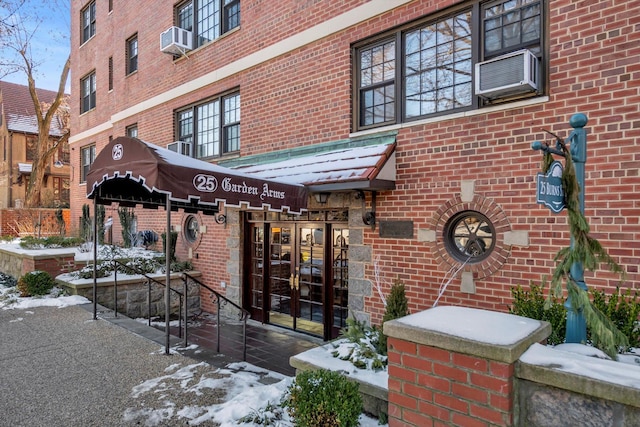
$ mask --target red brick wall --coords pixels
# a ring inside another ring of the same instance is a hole
[[[463,305],[505,311],[511,302],[510,287],[538,282],[553,273],[555,252],[570,243],[565,213],[556,216],[535,202],[535,175],[539,170],[540,154],[530,149],[534,140],[551,140],[545,129],[566,137],[571,130],[567,122],[573,113],[582,112],[588,116],[588,159],[586,167],[586,214],[593,234],[628,273],[623,286],[637,288],[640,253],[640,213],[638,140],[640,136],[640,62],[639,1],[574,2],[568,1],[546,1],[549,12],[549,89],[547,102],[424,122],[407,123],[398,128],[396,190],[377,194],[377,216],[379,220],[414,220],[414,230],[433,229],[439,208],[459,196],[461,180],[475,180],[475,194],[493,202],[504,214],[510,230],[528,233],[529,245],[505,247],[508,255],[502,267],[487,277],[475,280],[475,293],[462,293],[460,277],[453,278],[439,304]],[[72,163],[78,172],[80,146],[94,141],[102,148],[110,136],[122,135],[126,126],[137,121],[140,137],[163,145],[174,139],[173,113],[175,109],[240,86],[242,105],[242,155],[246,155],[347,138],[351,131],[351,44],[457,3],[450,0],[412,2],[306,46],[125,119],[113,121],[113,127],[72,143]],[[79,93],[79,78],[95,67],[98,71],[98,109],[79,116],[77,99],[71,103],[73,110],[72,130],[75,135],[109,121],[114,114],[267,46],[366,1],[272,2],[243,2],[241,28],[175,62],[158,51],[158,34],[172,24],[172,9],[164,2],[148,0],[134,3],[116,0],[113,13],[108,16],[105,3],[97,2],[98,35],[84,46],[78,47],[78,19],[72,19],[72,93]],[[377,230],[366,230],[364,243],[372,248],[372,262],[366,267],[366,277],[374,282],[373,261],[379,262],[384,293],[397,278],[405,282],[412,312],[431,307],[450,267],[439,256],[438,242],[380,238]],[[209,230],[195,262],[207,281],[229,280],[227,239],[229,231],[208,220]],[[140,64],[138,73],[124,78],[124,41],[137,30],[139,36]],[[619,284],[618,277],[605,271],[585,274],[588,287],[612,288]],[[75,173],[72,185],[72,219],[78,218],[86,190]],[[374,323],[380,323],[383,304],[375,290],[365,303]],[[109,55],[115,59],[115,90],[107,92],[106,66]],[[156,212],[146,217],[143,229],[163,222],[164,215]],[[137,19],[140,9],[153,18],[140,27]],[[72,17],[77,17],[84,2],[72,1]]]
[[[507,426],[513,424],[514,364],[505,363],[394,338],[388,340],[389,352],[389,404],[390,426],[427,426],[434,425],[480,426],[498,425]]]

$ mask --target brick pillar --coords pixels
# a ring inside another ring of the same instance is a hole
[[[467,427],[514,426],[514,365],[518,358],[531,344],[545,340],[551,329],[548,323],[507,314],[462,307],[437,307],[412,315],[385,323],[384,332],[388,337],[388,370],[389,426],[396,427],[463,426]]]

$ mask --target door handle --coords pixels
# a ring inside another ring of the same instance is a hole
[[[294,285],[296,290],[299,290],[299,279],[298,274],[296,274],[294,280]]]
[[[290,287],[293,291],[294,287],[294,275],[292,274],[291,273],[289,281]]]

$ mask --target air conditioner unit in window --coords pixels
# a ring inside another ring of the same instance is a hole
[[[192,157],[192,142],[178,141],[168,144],[167,148],[170,150],[186,156]]]
[[[176,55],[182,55],[187,51],[192,49],[193,44],[192,37],[192,33],[189,31],[175,26],[173,26],[160,34],[160,50],[165,53]]]
[[[475,94],[488,99],[493,99],[536,91],[538,88],[539,71],[538,73],[538,59],[533,53],[525,49],[497,57],[490,60],[475,64]]]

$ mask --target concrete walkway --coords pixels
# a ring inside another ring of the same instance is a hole
[[[147,420],[140,408],[162,407],[167,400],[174,401],[179,408],[195,399],[180,392],[180,387],[142,400],[132,397],[132,389],[146,380],[167,375],[176,365],[185,366],[200,362],[182,355],[164,355],[164,347],[153,340],[155,332],[162,341],[165,334],[143,325],[142,333],[120,327],[109,321],[92,319],[91,305],[60,308],[42,307],[24,310],[18,309],[0,310],[0,426],[24,427],[43,426],[126,426],[145,425]],[[215,368],[200,363],[198,375],[214,375]],[[215,392],[206,395],[207,402],[214,403],[222,397],[223,391],[217,397]],[[125,421],[125,412],[137,414]],[[184,425],[174,423],[158,425]],[[221,356],[220,364],[225,362]]]

